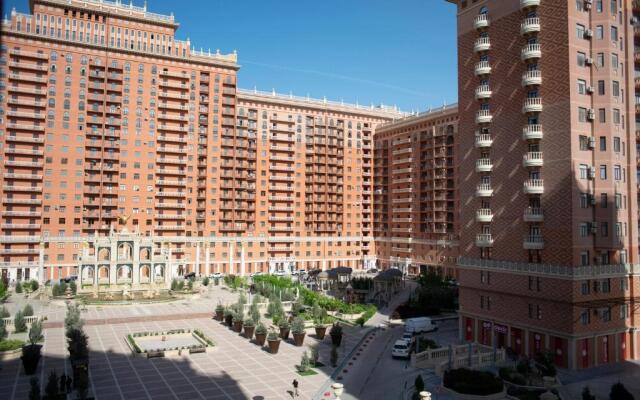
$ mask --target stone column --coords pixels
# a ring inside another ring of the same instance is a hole
[[[167,252],[167,260],[165,268],[165,281],[169,286],[170,284],[174,274],[172,262],[172,250],[170,245],[168,245]]]
[[[327,269],[327,263],[326,259],[323,259],[322,262],[322,271],[326,271]]]
[[[576,369],[577,367],[576,350],[576,339],[574,338],[569,338],[568,341],[567,349],[568,355],[567,353],[568,365],[569,369]]]
[[[460,315],[459,315],[458,319],[459,331],[459,338],[460,342],[461,342],[465,341],[466,333],[466,327],[463,320],[464,320],[464,317]]]
[[[38,271],[38,280],[41,285],[43,285],[45,281],[44,270],[44,243],[40,243],[39,246],[39,250]]]
[[[229,242],[229,248],[228,246],[229,252],[229,269],[228,274],[233,274],[234,268],[233,262],[234,260],[234,254],[233,256],[234,247],[233,242]]]
[[[109,284],[113,285],[116,284],[117,269],[116,268],[119,256],[118,251],[117,244],[117,240],[111,240],[110,255],[109,278]],[[110,237],[113,239],[113,236]]]
[[[245,250],[244,246],[241,246],[241,251],[240,270],[241,271],[240,274],[241,276],[245,276],[246,272],[245,271]]]
[[[528,356],[531,356],[529,347],[530,333],[528,329],[525,329],[524,332],[524,348],[523,353]]]
[[[208,277],[211,273],[210,266],[210,249],[208,243],[205,246],[205,268],[206,274]]]
[[[194,271],[198,277],[201,273],[200,268],[200,251],[201,253],[200,243],[198,243],[196,244],[195,267],[195,271]]]

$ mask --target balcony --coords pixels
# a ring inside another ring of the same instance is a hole
[[[1,228],[6,229],[39,229],[41,225],[39,224],[20,224],[8,223],[4,223],[0,225]]]
[[[476,237],[476,246],[479,247],[492,247],[494,242],[494,240],[491,234],[477,234]]]
[[[521,59],[523,60],[536,59],[541,57],[541,48],[540,44],[528,44],[523,47],[523,48],[521,52]]]
[[[477,160],[476,161],[476,171],[479,172],[488,172],[492,171],[493,167],[492,160],[488,158],[482,158]]]
[[[528,194],[543,194],[544,192],[544,187],[543,180],[541,179],[529,179],[524,182],[523,188],[525,193]]]
[[[489,134],[477,134],[475,137],[475,146],[478,148],[486,148],[491,147],[493,141],[491,135]]]
[[[523,9],[531,7],[536,7],[540,5],[541,1],[542,0],[520,0],[520,8]]]
[[[478,100],[483,99],[487,99],[491,98],[492,92],[489,86],[490,85],[481,85],[476,88],[475,93],[475,98]]]
[[[542,102],[542,98],[540,97],[531,97],[533,98],[529,98],[525,99],[522,110],[523,113],[541,112],[543,109]]]
[[[538,140],[543,138],[543,134],[542,125],[536,124],[530,124],[532,125],[528,125],[523,128],[523,138],[526,140]]]
[[[486,183],[482,183],[477,185],[476,192],[476,196],[481,197],[491,197],[493,194],[493,190],[491,186],[491,184]]]
[[[523,246],[523,248],[529,250],[539,250],[544,248],[544,241],[542,235],[528,235],[524,237]]]
[[[544,220],[544,216],[542,208],[530,207],[529,207],[525,209],[523,219],[526,222],[543,222]]]
[[[542,152],[527,152],[523,157],[523,166],[526,167],[541,167],[543,164],[543,156]]]
[[[478,209],[476,212],[476,221],[485,223],[492,222],[493,216],[492,210],[487,208],[481,208],[483,209]]]
[[[475,29],[481,29],[486,28],[489,26],[489,22],[488,15],[486,14],[480,14],[475,17],[474,21],[474,25]]]
[[[474,68],[474,72],[476,76],[487,75],[491,73],[492,69],[488,61],[481,61],[477,63],[476,63]]]
[[[479,110],[476,114],[476,123],[480,124],[487,123],[491,123],[492,119],[492,116],[489,110]]]
[[[477,52],[482,52],[490,50],[491,46],[490,41],[488,37],[481,37],[476,40],[474,46],[474,52],[479,53]]]
[[[522,86],[526,86],[539,85],[542,83],[541,71],[537,70],[530,70],[532,71],[527,71],[523,73],[522,80]]]
[[[4,199],[3,197],[3,203],[10,204],[20,204],[37,205],[41,204],[42,200],[38,199],[17,198],[9,198],[5,197]]]
[[[524,18],[526,19],[521,23],[521,26],[520,31],[522,35],[526,35],[532,33],[540,32],[541,27],[540,24],[540,19],[537,17],[532,17],[528,18]]]

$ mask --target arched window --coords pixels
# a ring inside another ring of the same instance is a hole
[[[48,100],[48,104],[50,108],[55,108],[55,98],[49,98]]]
[[[68,100],[64,100],[63,107],[65,110],[69,110],[70,108],[70,101]]]
[[[128,62],[124,64],[124,70],[128,72],[130,71],[131,67],[130,62],[129,64]]]
[[[82,65],[86,65],[88,62],[88,57],[85,55],[81,56],[81,57],[80,61]]]
[[[82,88],[86,87],[86,80],[83,78],[81,78],[79,84],[80,87]]]
[[[84,67],[80,69],[80,75],[82,76],[86,76],[86,67],[85,69]]]
[[[56,72],[57,66],[56,68],[56,64],[52,64],[50,68],[51,73],[52,72]]]
[[[58,57],[57,54],[57,52],[53,51],[52,50],[50,57],[51,61],[56,61]]]
[[[71,74],[72,72],[72,67],[70,66],[66,66],[65,69],[65,74]]]
[[[65,81],[64,85],[67,86],[71,86],[71,77],[69,76],[65,76],[65,80],[63,81]]]

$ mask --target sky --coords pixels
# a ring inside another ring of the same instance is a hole
[[[165,14],[173,12],[180,25],[176,35],[178,39],[190,38],[193,47],[214,50],[219,48],[223,53],[238,50],[239,74],[239,87],[312,97],[354,103],[396,105],[405,111],[419,111],[455,102],[457,97],[456,13],[454,5],[443,0],[156,0],[148,0],[148,11]],[[28,0],[0,0],[4,5],[6,14],[14,5],[19,12],[28,12]],[[142,6],[144,0],[135,0],[133,5]]]

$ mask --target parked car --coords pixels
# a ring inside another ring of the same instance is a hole
[[[219,278],[223,278],[224,275],[223,274],[219,272],[216,272],[212,274],[211,273],[210,278],[214,279]]]
[[[405,332],[414,334],[424,332],[430,332],[435,331],[439,328],[435,325],[430,318],[426,317],[419,317],[417,318],[410,318],[405,321]]]
[[[375,268],[370,269],[366,270],[367,275],[368,274],[370,274],[374,275],[378,273],[378,270]]]
[[[402,340],[397,340],[394,344],[391,354],[393,358],[409,358],[410,356],[410,344],[405,340],[400,339]]]
[[[195,272],[192,272],[188,273],[184,275],[184,279],[188,279],[195,278],[196,274]]]
[[[408,342],[408,343],[412,343],[414,339],[413,333],[404,331],[402,335],[401,340],[404,340]]]
[[[259,271],[255,272],[250,275],[252,277],[259,276],[263,275],[263,273]]]
[[[275,271],[273,274],[273,275],[278,276],[285,276],[287,273],[285,271],[279,270],[280,271]]]
[[[60,282],[69,283],[73,281],[77,281],[78,277],[74,275],[70,276],[63,278],[60,279]]]

